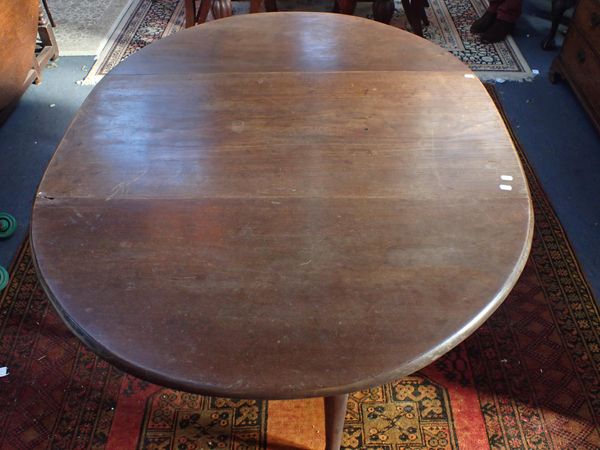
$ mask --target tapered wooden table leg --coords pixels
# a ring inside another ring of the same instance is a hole
[[[326,433],[326,450],[339,450],[342,443],[344,423],[348,398],[348,394],[329,397],[325,397],[325,419],[326,425],[325,429]]]

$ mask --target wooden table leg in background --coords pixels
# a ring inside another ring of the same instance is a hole
[[[185,5],[185,28],[188,28],[194,26],[195,24],[196,19],[196,15],[195,0],[185,0],[184,7]]]
[[[412,0],[413,23],[412,24],[415,28],[414,33],[419,36],[423,37],[423,27],[424,21],[423,23],[424,6],[425,0]]]
[[[337,13],[338,12],[343,14],[354,15],[355,10],[356,8],[357,0],[337,0],[336,2],[338,9]]]
[[[423,37],[423,30],[422,26],[425,18],[425,23],[428,24],[424,10],[425,2],[424,0],[402,0],[402,4],[409,22],[411,26],[412,32],[417,35]]]
[[[395,8],[394,0],[374,0],[372,5],[373,15],[375,20],[384,23],[389,24],[394,14]]]
[[[251,0],[250,3],[250,13],[255,13],[259,12],[262,1],[263,0]]]
[[[326,436],[326,450],[339,450],[342,442],[343,434],[344,422],[347,408],[348,394],[329,397],[325,397],[325,420],[326,424],[325,428]]]
[[[196,23],[200,24],[206,22],[208,15],[212,5],[212,1],[210,0],[201,0],[201,1],[198,13],[196,19]]]
[[[206,22],[209,11],[212,9],[213,17],[216,19],[232,16],[232,9],[231,0],[201,0],[198,11],[196,7],[196,0],[185,0],[185,27],[188,28],[193,26],[196,24],[201,24]]]

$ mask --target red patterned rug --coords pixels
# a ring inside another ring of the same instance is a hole
[[[530,167],[525,163],[535,207],[536,228],[531,256],[517,286],[496,313],[470,338],[432,365],[415,374],[386,385],[352,394],[347,411],[343,447],[347,449],[393,450],[502,449],[600,449],[600,314],[562,229]],[[229,449],[323,449],[323,407],[321,399],[267,402],[203,397],[163,388],[126,375],[91,353],[65,328],[48,302],[32,265],[30,249],[26,242],[13,265],[11,285],[0,296],[0,367],[8,367],[8,375],[0,379],[0,449],[9,449]]]

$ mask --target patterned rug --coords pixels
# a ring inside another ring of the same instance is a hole
[[[49,6],[56,23],[55,33],[61,56],[90,55],[97,55],[107,43],[116,26],[125,16],[131,3],[138,0],[105,0],[101,2],[94,0],[50,0]]]
[[[428,0],[431,6],[426,10],[431,24],[424,31],[425,37],[446,49],[469,65],[482,80],[525,80],[534,77],[531,70],[512,37],[503,42],[495,44],[483,44],[477,36],[470,33],[470,26],[486,9],[485,0]],[[139,0],[138,4],[122,22],[103,50],[83,83],[93,84],[125,58],[155,40],[169,35],[182,29],[184,21],[184,9],[183,0]],[[279,10],[329,11],[332,3],[320,0],[278,0]],[[396,0],[396,10],[391,24],[399,28],[411,29],[401,6],[401,0]],[[357,16],[372,18],[371,3],[359,1],[356,12]],[[244,14],[249,12],[249,1],[233,1],[234,14]]]
[[[346,416],[343,449],[396,450],[570,449],[587,450],[600,449],[600,314],[561,227],[530,167],[525,163],[534,203],[536,226],[531,255],[518,284],[501,307],[475,334],[435,363],[413,375],[379,387],[351,394]],[[0,378],[0,449],[237,449],[323,449],[323,404],[321,399],[294,401],[255,401],[204,397],[163,388],[126,375],[91,353],[67,330],[47,301],[32,264],[30,248],[26,242],[12,267],[11,285],[0,295],[0,368],[7,367],[8,375]]]

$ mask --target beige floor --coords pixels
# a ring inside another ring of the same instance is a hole
[[[132,0],[48,0],[49,6],[56,23],[55,32],[61,55],[65,56],[76,55],[97,55],[104,45],[108,36],[127,9]]]

